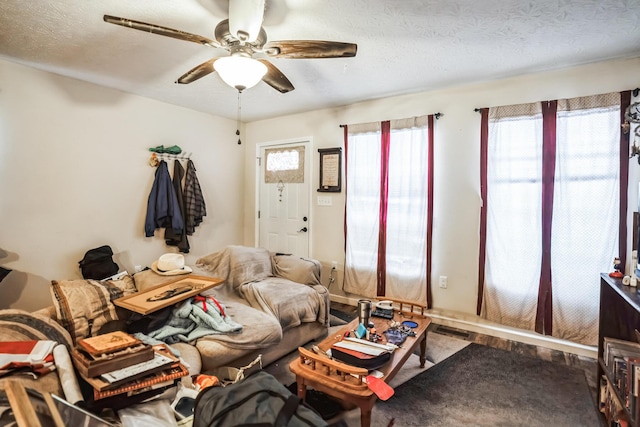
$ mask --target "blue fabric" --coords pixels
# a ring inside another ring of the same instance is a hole
[[[170,175],[169,174],[167,164],[163,159],[159,164],[155,173],[155,179],[149,196],[145,224],[145,237],[153,237],[156,228],[171,228],[175,232],[180,234],[184,227],[184,223]]]
[[[190,342],[207,335],[227,333],[235,333],[242,331],[242,325],[232,320],[228,314],[222,315],[219,309],[211,297],[207,297],[206,308],[206,312],[203,308],[203,302],[194,302],[196,298],[192,297],[176,305],[166,324],[162,327],[154,331],[149,332],[148,335],[152,338],[160,340],[170,344],[180,342]],[[221,304],[223,311],[226,308]]]

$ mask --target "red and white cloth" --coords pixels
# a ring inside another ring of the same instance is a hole
[[[58,342],[46,340],[31,340],[33,341],[0,342],[0,376],[7,375],[16,370],[27,371],[42,375],[55,370],[53,350]]]

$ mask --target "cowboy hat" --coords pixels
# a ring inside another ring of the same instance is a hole
[[[182,254],[168,253],[160,256],[158,260],[153,262],[151,269],[156,273],[162,275],[178,275],[191,273],[192,269],[184,264],[184,257]]]

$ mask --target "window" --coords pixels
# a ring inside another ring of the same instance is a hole
[[[265,164],[265,183],[277,183],[281,182],[292,183],[300,183],[304,182],[304,160],[305,146],[297,146],[288,148],[265,149],[265,155],[266,159]]]
[[[349,126],[346,134],[346,253],[345,290],[359,295],[371,297],[386,296],[429,304],[428,289],[431,247],[432,163],[432,132],[433,116],[424,116],[412,119]]]
[[[620,135],[621,105],[628,105],[628,95],[614,93],[564,100],[494,108],[483,111],[483,126],[486,131],[482,150],[486,155],[483,195],[485,202],[481,228],[487,231],[481,238],[479,285],[479,309],[486,318],[505,325],[526,329],[589,345],[597,344],[597,326],[600,272],[610,271],[614,257],[621,255],[626,245],[625,220],[626,202],[626,143]]]

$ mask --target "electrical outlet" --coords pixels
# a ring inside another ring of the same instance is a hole
[[[439,287],[442,288],[447,288],[447,276],[440,276],[439,279]]]
[[[332,261],[332,268],[333,270],[337,270],[338,265],[337,261]]]

